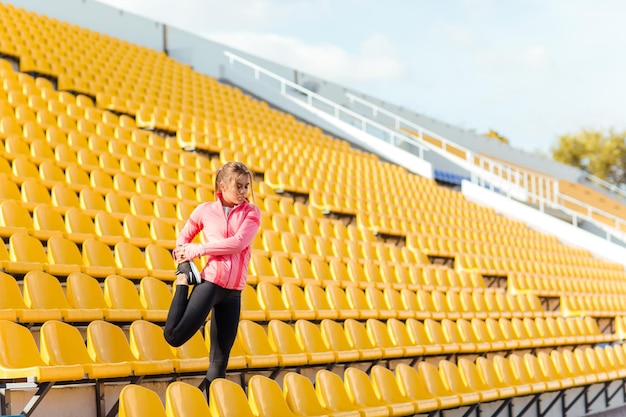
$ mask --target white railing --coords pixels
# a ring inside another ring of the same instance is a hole
[[[471,166],[475,165],[492,174],[498,173],[512,183],[530,191],[534,194],[545,195],[548,201],[554,205],[558,204],[557,196],[558,183],[554,178],[521,168],[517,168],[476,153],[444,137],[371,102],[355,95],[347,92],[346,97],[352,102],[356,102],[368,108],[374,116],[381,114],[391,119],[395,128],[399,130],[405,128],[415,132],[422,141],[426,136],[437,142],[439,147],[447,153],[459,157],[458,153],[464,155],[465,162]]]
[[[371,120],[363,116],[305,88],[265,69],[254,63],[238,56],[230,52],[226,51],[224,53],[228,58],[230,64],[239,63],[246,67],[253,70],[254,74],[254,78],[260,81],[262,76],[268,79],[279,83],[280,93],[283,95],[292,97],[305,98],[308,105],[316,109],[331,115],[337,119],[349,124],[396,147],[402,144],[407,144],[413,147],[419,157],[424,160],[424,153],[428,148],[412,137],[398,132]]]
[[[474,153],[439,135],[400,117],[378,106],[352,95],[350,99],[366,104],[375,112],[394,118],[395,129],[401,129],[402,124],[419,134],[417,136],[400,134],[351,110],[337,104],[252,62],[227,51],[224,51],[231,65],[238,63],[253,71],[254,79],[261,81],[263,76],[277,83],[281,94],[290,97],[305,98],[308,105],[313,108],[324,112],[394,146],[409,144],[416,148],[418,156],[423,159],[424,151],[433,151],[470,170],[472,182],[497,191],[509,197],[515,197],[516,192],[511,190],[524,190],[526,201],[538,204],[540,210],[544,212],[547,207],[559,209],[571,216],[575,225],[582,219],[592,222],[605,231],[607,237],[612,236],[625,241],[626,235],[620,231],[626,229],[626,221],[583,202],[559,193],[558,182],[554,178],[504,164]],[[561,201],[567,201],[585,209],[586,215],[561,205]],[[613,230],[608,230],[610,226],[594,218],[595,214],[613,222]],[[435,145],[424,139],[424,134],[440,142],[441,146]],[[462,158],[457,154],[464,154]]]
[[[585,173],[584,178],[615,194],[622,198],[626,198],[626,191],[618,186],[602,179],[591,174]]]

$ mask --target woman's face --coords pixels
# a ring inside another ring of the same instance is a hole
[[[243,203],[247,196],[250,185],[250,180],[249,175],[241,175],[237,180],[227,179],[227,181],[220,184],[223,202],[224,205],[230,207]]]

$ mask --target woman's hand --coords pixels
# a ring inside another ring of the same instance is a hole
[[[187,243],[176,247],[173,252],[174,258],[177,263],[180,263],[185,261],[189,261],[193,259],[203,255],[203,248],[202,244],[191,243]]]

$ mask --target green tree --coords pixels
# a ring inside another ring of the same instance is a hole
[[[575,134],[567,134],[559,137],[556,145],[551,148],[552,158],[556,161],[583,169],[593,175],[615,184],[621,184],[626,183],[626,146],[625,142],[626,132],[616,132],[612,130],[606,132],[585,129]]]

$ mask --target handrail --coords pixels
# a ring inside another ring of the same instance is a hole
[[[505,166],[515,171],[519,171],[530,175],[544,178],[550,180],[554,180],[550,177],[540,173],[532,172],[523,168],[517,167],[511,167],[510,165],[499,162],[493,159],[476,153],[434,132],[419,125],[390,111],[353,94],[348,92],[344,95],[351,101],[355,101],[360,103],[371,109],[373,114],[381,113],[393,119],[394,123],[396,129],[401,129],[403,125],[417,131],[421,138],[425,134],[442,142],[442,147],[444,150],[448,147],[452,147],[463,152],[468,156],[467,160],[469,161],[477,159],[481,161],[485,161],[491,164]]]
[[[618,194],[621,198],[626,198],[626,191],[622,189],[616,185],[609,182],[591,174],[584,172],[584,178],[590,181],[595,183],[613,193]]]
[[[292,89],[307,97],[307,103],[315,109],[314,100],[324,104],[332,109],[334,118],[342,120],[341,115],[350,117],[359,122],[362,131],[374,136],[366,127],[371,127],[388,134],[390,139],[389,143],[398,146],[395,139],[412,144],[419,149],[419,157],[422,158],[425,150],[437,151],[439,149],[422,138],[425,133],[457,150],[466,151],[466,158],[461,158],[452,154],[446,156],[452,160],[462,160],[472,166],[479,168],[483,173],[478,173],[474,170],[470,170],[473,182],[478,184],[485,183],[495,188],[499,186],[496,181],[490,180],[488,174],[493,174],[498,178],[498,182],[503,181],[522,188],[531,200],[539,203],[542,213],[546,206],[559,208],[574,218],[583,218],[596,224],[600,223],[600,227],[609,235],[624,239],[623,233],[616,233],[606,230],[607,225],[593,218],[594,213],[614,221],[616,232],[620,230],[619,226],[626,225],[626,221],[596,208],[585,203],[562,194],[558,191],[558,182],[554,178],[510,166],[476,154],[452,142],[409,121],[406,122],[418,131],[419,137],[404,135],[379,124],[351,110],[345,108],[309,90],[230,52],[223,52],[229,59],[230,64],[238,62],[253,69],[255,79],[260,80],[260,75],[264,75],[280,83],[280,90],[282,95],[287,95],[288,89]],[[589,215],[584,215],[560,205],[559,198],[568,201],[585,208]],[[485,162],[489,169],[476,164],[476,160]],[[508,179],[496,174],[497,171],[507,174]],[[394,115],[385,109],[378,108],[378,111]],[[522,182],[528,184],[532,184],[532,187],[521,186]],[[552,197],[546,198],[543,194],[547,194]],[[510,198],[512,193],[507,193]],[[516,180],[510,180],[514,176]]]
[[[331,114],[336,118],[348,123],[366,133],[372,134],[372,129],[387,135],[387,137],[378,137],[396,147],[401,143],[407,142],[416,147],[418,151],[418,155],[422,160],[424,157],[424,152],[428,150],[428,147],[408,135],[403,135],[396,131],[371,120],[326,98],[269,71],[252,62],[238,56],[228,51],[224,51],[224,55],[228,57],[229,63],[238,62],[253,69],[255,79],[260,79],[260,75],[264,75],[280,83],[280,90],[282,95],[287,95],[288,89],[292,89],[305,96],[306,96],[308,105],[319,110],[325,110],[324,108],[314,107],[315,102],[319,102],[332,110]]]

